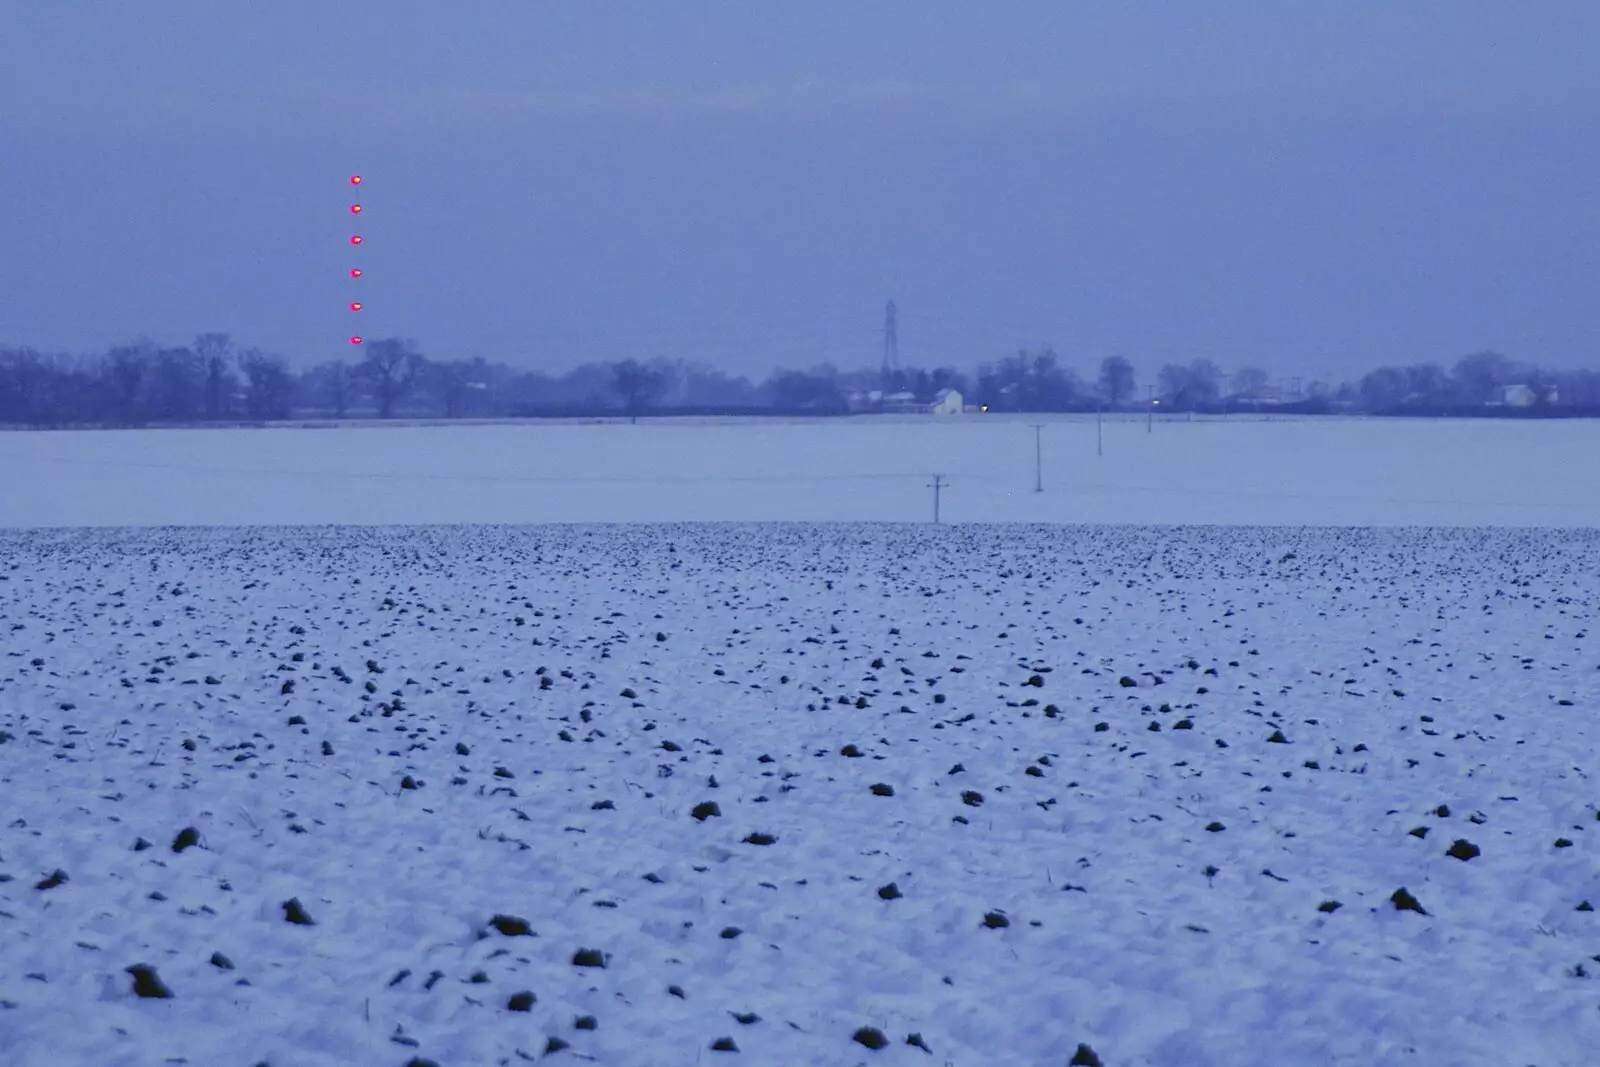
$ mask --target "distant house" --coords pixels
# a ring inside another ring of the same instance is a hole
[[[860,390],[849,393],[846,399],[848,411],[855,413],[926,414],[959,414],[968,410],[961,393],[953,389],[941,389],[932,401],[920,400],[915,393],[909,391],[885,392],[878,390]]]
[[[962,393],[950,388],[945,388],[938,392],[929,408],[930,412],[935,415],[942,415],[961,414],[965,411]]]
[[[858,390],[849,394],[847,398],[847,408],[852,413],[866,413],[881,410],[884,397],[882,390]]]
[[[882,398],[883,410],[890,413],[921,413],[927,410],[925,406],[919,404],[914,393],[907,391],[902,391],[887,394]]]
[[[1503,402],[1506,406],[1517,407],[1528,407],[1533,405],[1537,399],[1533,390],[1525,384],[1505,385],[1503,392]]]
[[[1558,389],[1554,386],[1539,387],[1522,384],[1514,384],[1503,387],[1503,405],[1510,407],[1524,408],[1533,406],[1541,401],[1553,404],[1559,401]]]
[[[1282,386],[1270,385],[1263,385],[1240,392],[1233,398],[1236,402],[1259,405],[1280,405],[1287,402],[1286,391]]]

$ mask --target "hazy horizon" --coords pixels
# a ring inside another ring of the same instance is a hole
[[[12,53],[0,71],[0,131],[11,165],[0,171],[0,342],[87,353],[142,335],[171,344],[217,329],[305,364],[351,355],[348,266],[362,266],[360,333],[415,338],[424,353],[558,371],[586,361],[667,357],[760,377],[774,366],[877,364],[884,300],[897,300],[903,363],[966,367],[1047,342],[1072,363],[1123,353],[1145,372],[1195,358],[1295,375],[1353,377],[1382,363],[1442,362],[1485,348],[1556,368],[1599,361],[1600,73],[1588,52],[1600,35],[1600,7],[1558,2],[1525,11],[1487,3],[1166,4],[1156,13],[1103,4],[1016,4],[1003,21],[951,4],[806,5],[469,5],[444,16],[395,4],[290,2],[247,11],[162,0],[135,8],[101,1],[6,11],[0,25]],[[363,174],[362,256],[350,257],[349,173]]]

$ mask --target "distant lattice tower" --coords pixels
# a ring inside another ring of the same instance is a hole
[[[884,343],[883,352],[882,375],[886,384],[891,374],[899,370],[897,327],[897,310],[895,302],[891,299],[887,302],[883,329]]]

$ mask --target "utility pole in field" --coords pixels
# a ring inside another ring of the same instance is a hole
[[[1153,432],[1153,412],[1156,402],[1153,395],[1153,386],[1147,386],[1148,401],[1147,410],[1147,433]]]
[[[934,524],[939,524],[940,520],[940,511],[941,495],[944,484],[942,474],[933,474],[934,481],[930,484],[934,491],[933,520]]]
[[[1034,423],[1036,443],[1035,456],[1036,477],[1035,492],[1042,492],[1042,432],[1043,424]]]
[[[1096,420],[1097,457],[1103,457],[1103,444],[1102,415],[1104,404],[1103,399],[1097,397]]]

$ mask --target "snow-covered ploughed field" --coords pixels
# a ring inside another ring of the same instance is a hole
[[[1600,534],[1582,531],[823,525],[18,532],[0,533],[0,1056],[8,1065],[403,1066],[525,1063],[848,1065],[1589,1065],[1600,1047],[1600,782],[1594,781],[1600,670],[1594,639]]]

